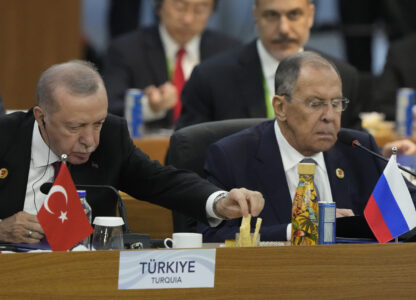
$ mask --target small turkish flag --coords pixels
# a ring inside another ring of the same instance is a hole
[[[52,187],[49,192],[47,197],[37,216],[38,220],[44,231],[50,246],[53,251],[66,251],[91,234],[93,230],[84,211],[71,176],[65,163],[62,163],[59,173]]]

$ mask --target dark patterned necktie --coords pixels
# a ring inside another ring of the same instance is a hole
[[[52,165],[54,169],[54,181],[58,175],[61,165],[61,161],[57,161],[53,163],[52,164]]]

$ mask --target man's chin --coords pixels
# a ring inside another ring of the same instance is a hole
[[[274,50],[273,55],[276,60],[281,61],[287,57],[294,54],[299,52],[299,48],[294,46],[293,44],[279,44],[279,46]]]
[[[319,149],[316,150],[320,150],[316,152],[323,152],[328,150],[333,147],[334,143],[335,145],[335,140],[331,139],[323,139],[325,140],[321,140],[318,142],[317,143]]]

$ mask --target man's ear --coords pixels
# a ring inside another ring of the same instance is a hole
[[[37,106],[36,105],[33,109],[33,114],[37,122],[39,127],[43,128],[44,126],[44,121],[45,115],[41,107]]]
[[[275,95],[272,100],[274,111],[276,118],[280,121],[285,121],[287,117],[287,101],[284,96],[276,95]]]

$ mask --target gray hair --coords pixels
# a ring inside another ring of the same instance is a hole
[[[298,79],[300,71],[302,67],[308,65],[317,68],[333,69],[337,74],[339,78],[341,78],[339,72],[334,64],[323,57],[317,53],[310,51],[304,51],[290,56],[284,59],[280,62],[275,75],[275,94],[281,96],[286,95],[290,97],[294,91],[296,83]]]
[[[102,79],[95,66],[91,62],[79,60],[72,60],[68,62],[53,65],[43,72],[38,82],[36,91],[37,101],[37,105],[50,112],[56,112],[59,108],[54,100],[54,92],[57,87],[63,86],[70,93],[74,95],[85,96],[93,94],[98,90],[100,85],[104,85]]]

